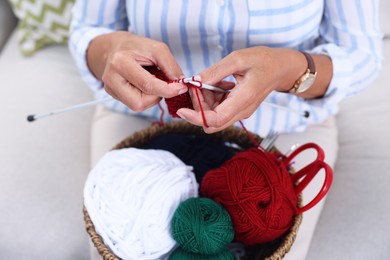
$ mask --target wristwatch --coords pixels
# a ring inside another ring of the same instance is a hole
[[[301,93],[307,91],[313,84],[316,78],[316,74],[317,74],[314,61],[310,54],[307,53],[302,51],[301,53],[304,55],[308,63],[308,68],[306,72],[296,81],[294,85],[289,91],[291,93]]]

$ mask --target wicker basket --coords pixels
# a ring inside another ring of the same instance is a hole
[[[206,135],[201,128],[184,122],[172,122],[166,124],[163,126],[153,126],[137,132],[125,139],[114,147],[112,149],[119,149],[131,147],[137,148],[141,148],[147,145],[150,140],[160,135],[171,133],[182,134],[187,134]],[[294,216],[293,227],[283,236],[278,239],[266,244],[248,247],[245,250],[245,256],[240,258],[249,260],[258,259],[282,259],[285,254],[289,251],[296,237],[298,229],[302,220],[302,214]],[[244,149],[247,149],[254,146],[253,141],[249,138],[247,133],[240,128],[232,126],[220,132],[213,134],[212,136],[219,140],[227,141],[238,145]],[[101,237],[96,231],[85,206],[83,209],[84,218],[87,232],[91,238],[92,242],[104,260],[110,260],[119,259],[104,243]],[[297,203],[299,208],[301,206],[302,200],[299,195]],[[262,139],[256,135],[252,135],[259,143]],[[272,148],[271,152],[277,152],[276,148]]]

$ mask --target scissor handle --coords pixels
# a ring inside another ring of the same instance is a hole
[[[297,195],[301,193],[306,187],[323,168],[325,172],[325,178],[322,187],[316,196],[309,203],[302,207],[298,208],[297,213],[300,214],[310,209],[318,203],[327,193],[332,183],[333,179],[333,170],[328,164],[323,161],[324,157],[324,153],[322,149],[316,144],[312,143],[308,143],[301,146],[297,149],[289,156],[284,160],[287,165],[293,158],[304,150],[314,148],[317,152],[317,157],[314,161],[303,168],[297,172],[291,175],[291,179],[294,184],[297,184],[294,186],[294,190]]]
[[[332,183],[333,179],[333,172],[331,167],[323,161],[315,161],[310,164],[296,173],[292,175],[292,179],[295,184],[295,180],[299,180],[299,175],[303,179],[296,185],[294,189],[296,194],[300,194],[303,190],[311,181],[320,170],[324,168],[325,174],[325,179],[323,185],[318,193],[315,198],[303,207],[298,208],[297,213],[300,214],[310,209],[321,201],[321,200],[327,193]]]
[[[291,162],[296,156],[305,150],[310,149],[315,149],[317,152],[317,156],[316,160],[324,160],[325,156],[324,152],[320,146],[314,143],[307,143],[305,144],[300,146],[292,152],[289,156],[284,159],[284,162],[287,164]]]

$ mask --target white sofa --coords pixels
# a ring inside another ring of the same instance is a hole
[[[89,134],[92,108],[77,111],[28,123],[26,119],[27,114],[43,112],[92,100],[92,95],[80,78],[66,46],[51,46],[28,58],[21,56],[18,49],[16,35],[14,31],[16,20],[12,15],[6,0],[0,0],[0,81],[2,88],[0,95],[1,117],[0,146],[0,259],[28,259],[79,260],[88,259],[88,238],[85,231],[82,213],[82,189],[89,170]],[[385,61],[380,78],[367,91],[343,101],[338,119],[340,149],[335,171],[335,178],[309,252],[308,259],[390,259],[390,129],[390,39],[384,41]],[[383,15],[382,19],[384,32],[390,35],[390,18]],[[390,13],[390,3],[383,0],[381,10],[383,14]]]

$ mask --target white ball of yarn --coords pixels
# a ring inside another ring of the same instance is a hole
[[[112,251],[116,255],[122,259],[158,259],[163,258],[177,245],[171,235],[171,219],[180,202],[192,197],[198,197],[198,185],[191,167],[186,165],[172,153],[161,150],[145,150],[134,148],[126,148],[107,152],[90,172],[84,187],[84,203],[98,234],[102,237],[104,242]]]

